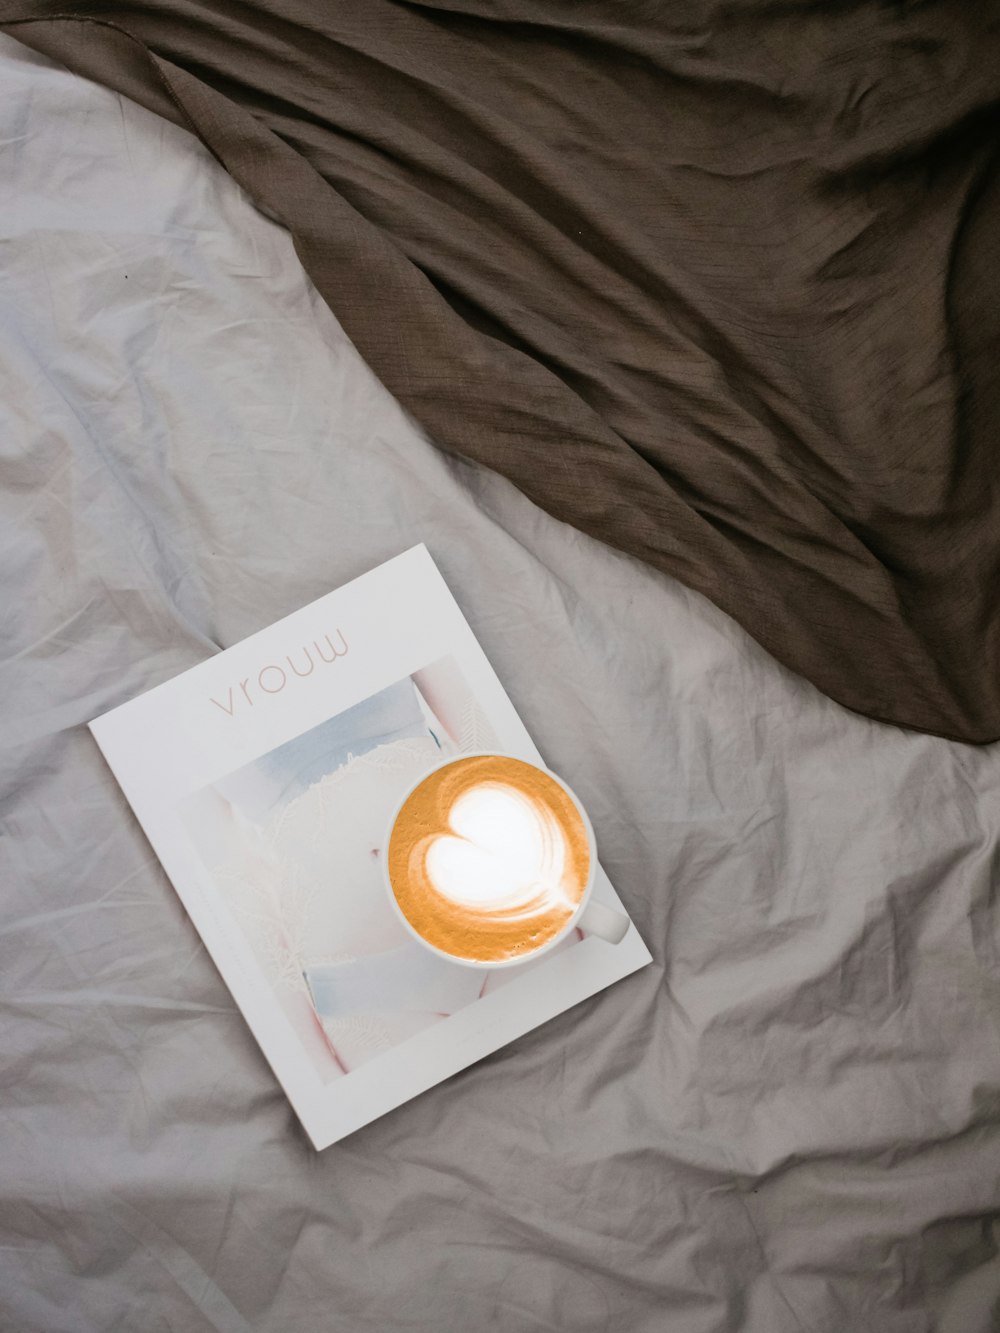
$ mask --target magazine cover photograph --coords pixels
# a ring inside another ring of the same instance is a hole
[[[194,794],[180,803],[182,823],[323,1079],[329,1081],[346,1074],[511,980],[509,971],[475,971],[435,955],[408,936],[388,898],[383,867],[388,822],[405,791],[428,770],[451,756],[498,749],[498,739],[454,659],[446,656],[405,677]],[[583,936],[575,929],[557,948],[569,948]]]

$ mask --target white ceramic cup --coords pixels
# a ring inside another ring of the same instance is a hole
[[[560,777],[544,766],[498,752],[484,751],[451,756],[427,771],[409,786],[393,810],[383,842],[385,853],[382,859],[383,881],[393,909],[408,934],[426,949],[448,962],[483,971],[515,967],[534,961],[552,950],[574,930],[579,929],[613,944],[619,943],[628,931],[630,923],[625,915],[594,900],[593,891],[597,867],[596,841],[590,819],[578,797]],[[587,835],[589,850],[589,871],[587,884],[575,909],[557,933],[533,950],[508,959],[496,960],[473,959],[446,952],[430,942],[413,926],[400,907],[393,889],[389,872],[388,846],[398,816],[413,793],[433,774],[443,769],[476,758],[514,758],[542,772],[560,786],[577,810]]]

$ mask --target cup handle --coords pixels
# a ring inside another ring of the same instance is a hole
[[[594,935],[612,944],[617,944],[625,937],[630,925],[629,918],[620,912],[605,906],[591,898],[581,915],[575,923],[578,928],[588,934]]]

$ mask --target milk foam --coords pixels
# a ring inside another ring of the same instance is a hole
[[[388,867],[392,889],[402,913],[419,934],[445,952],[480,961],[497,961],[531,953],[561,931],[579,905],[590,878],[590,842],[585,822],[572,799],[550,775],[530,764],[502,756],[469,756],[435,770],[411,793],[397,817],[389,842]]]

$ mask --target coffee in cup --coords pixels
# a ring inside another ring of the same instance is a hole
[[[422,778],[405,797],[393,821],[387,847],[386,871],[390,895],[410,931],[433,949],[458,961],[497,966],[526,959],[554,945],[579,919],[592,884],[596,863],[590,822],[567,786],[545,769],[507,755],[467,755],[446,762]]]

